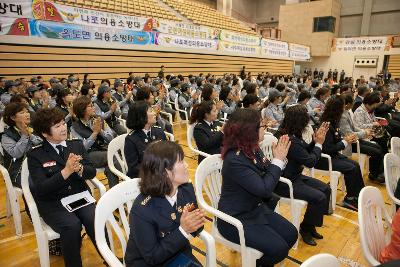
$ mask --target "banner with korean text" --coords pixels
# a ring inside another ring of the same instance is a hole
[[[260,38],[256,36],[246,35],[229,31],[223,30],[221,30],[219,38],[221,41],[233,43],[250,46],[259,46],[260,44]]]
[[[24,18],[32,18],[32,0],[0,0],[0,16],[3,17]]]
[[[258,46],[249,46],[232,43],[227,42],[219,41],[218,46],[218,50],[223,51],[231,52],[241,54],[249,54],[258,55],[260,52],[260,47]]]
[[[11,35],[28,36],[30,35],[29,26],[29,19],[25,18],[16,18],[0,17],[0,35]]]
[[[156,37],[155,44],[158,45],[166,47],[177,47],[182,48],[201,49],[212,50],[216,51],[217,50],[218,40],[199,39],[173,35],[161,33],[156,33]]]
[[[31,36],[56,39],[84,41],[95,41],[112,42],[125,44],[146,45],[154,44],[154,32],[147,32],[123,30],[110,28],[98,27],[93,27],[78,25],[54,22],[49,21],[35,20],[31,19],[30,22],[30,26]]]
[[[375,51],[386,51],[390,50],[390,39],[386,36],[379,36],[375,37],[365,37],[343,38],[334,38],[332,45],[332,51],[346,52]]]
[[[289,54],[288,43],[286,42],[270,39],[266,39],[262,38],[261,41],[261,54],[267,56],[277,57],[288,58]]]

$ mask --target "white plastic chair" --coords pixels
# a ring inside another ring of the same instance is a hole
[[[307,202],[303,200],[295,199],[293,195],[293,187],[292,183],[289,179],[281,177],[280,181],[288,185],[289,189],[289,198],[281,197],[280,202],[285,203],[290,205],[291,216],[291,220],[292,224],[296,227],[297,231],[299,232],[301,216],[302,209],[307,206]],[[272,135],[265,135],[263,140],[260,145],[260,147],[266,157],[271,162],[273,158],[272,149],[273,144],[278,142],[277,138]],[[298,240],[294,246],[294,249],[297,249]]]
[[[117,117],[117,119],[125,129],[128,133],[129,131],[129,130],[126,125],[126,120],[121,118]]]
[[[126,175],[128,170],[128,168],[125,157],[124,150],[125,139],[127,135],[128,134],[123,134],[116,137],[109,143],[107,151],[107,160],[109,169],[117,176],[123,179],[124,180],[129,180],[130,178]],[[116,168],[114,163],[114,159],[116,159],[121,167],[121,171]]]
[[[195,190],[198,203],[203,209],[214,216],[213,219],[211,233],[215,240],[236,251],[241,253],[241,266],[246,267],[252,267],[256,266],[256,260],[262,257],[263,253],[255,249],[246,246],[243,226],[241,222],[237,219],[218,210],[218,204],[221,192],[222,179],[221,172],[223,162],[220,154],[215,154],[209,156],[201,162],[196,170],[195,177]],[[239,237],[239,244],[234,243],[224,238],[219,232],[217,228],[217,218],[229,223],[238,229]],[[203,195],[203,190],[205,191],[210,202],[211,203],[206,202]]]
[[[173,141],[171,142],[175,141],[175,139],[174,135],[166,131],[164,131],[164,133],[169,141]]]
[[[360,240],[364,257],[370,265],[375,266],[381,264],[378,260],[382,249],[389,243],[391,234],[391,226],[392,220],[387,211],[385,205],[383,198],[378,188],[370,186],[367,186],[362,189],[359,195],[358,204],[358,216],[360,235]]]
[[[309,258],[299,266],[302,267],[340,267],[340,263],[338,259],[334,256],[330,254],[322,253],[313,256]]]
[[[22,189],[14,186],[11,181],[9,174],[6,168],[2,165],[0,165],[0,171],[4,179],[6,187],[7,192],[6,197],[6,203],[7,215],[8,219],[12,214],[16,233],[17,237],[22,235],[22,227],[20,209],[19,201],[19,197],[22,196]]]
[[[387,193],[393,202],[392,207],[392,214],[394,215],[396,211],[396,206],[394,205],[400,205],[400,199],[396,198],[394,195],[397,186],[398,180],[400,177],[400,157],[397,155],[393,153],[387,153],[384,158],[384,168],[385,184]]]
[[[108,247],[105,236],[104,227],[107,224],[111,225],[121,245],[123,256],[125,254],[127,243],[127,239],[130,233],[130,226],[128,221],[129,215],[133,202],[140,193],[138,184],[140,180],[139,178],[135,178],[125,181],[124,181],[110,189],[98,202],[95,213],[95,233],[97,246],[101,254],[107,263],[112,267],[120,267],[124,266],[118,259],[109,247]],[[206,244],[206,266],[211,267],[216,267],[216,257],[215,242],[211,235],[204,231],[202,231],[199,236]],[[114,217],[114,211],[118,210],[122,224],[123,230],[121,228]]]
[[[173,125],[174,125],[173,118],[172,114],[165,111],[162,111],[161,109],[160,113],[164,115],[168,118],[170,124]]]
[[[392,137],[390,142],[391,144],[391,152],[399,156],[400,156],[400,138],[398,137]]]
[[[29,185],[29,172],[28,168],[27,159],[25,159],[22,165],[21,176],[21,180],[22,190],[30,212],[34,228],[36,238],[38,246],[38,250],[40,262],[40,267],[50,267],[49,251],[48,242],[55,239],[60,238],[59,234],[54,231],[51,227],[46,224],[40,216],[34,199],[31,193]],[[89,182],[96,186],[99,190],[101,195],[106,192],[105,186],[99,181],[95,178],[94,178],[86,182]],[[114,249],[112,240],[110,246]]]
[[[192,124],[188,124],[187,127],[187,142],[189,149],[195,153],[195,154],[200,155],[206,157],[210,156],[210,154],[203,152],[195,148],[192,143],[194,138],[193,137],[194,128],[196,124],[196,123]]]
[[[174,101],[175,110],[179,113],[178,114],[177,116],[181,119],[181,123],[184,122],[188,123],[189,121],[188,115],[186,111],[182,109],[180,109],[178,102],[179,95],[177,95]],[[180,114],[180,112],[184,113],[185,120],[182,120]]]

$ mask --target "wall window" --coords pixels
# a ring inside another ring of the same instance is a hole
[[[332,16],[328,16],[324,17],[315,17],[314,19],[313,32],[330,32],[334,33],[335,31],[335,26],[336,18]]]

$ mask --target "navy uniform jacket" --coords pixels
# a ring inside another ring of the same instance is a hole
[[[218,205],[219,210],[238,219],[245,225],[258,224],[268,224],[267,218],[262,215],[272,213],[272,210],[266,205],[265,201],[273,196],[273,192],[278,182],[282,172],[279,167],[264,160],[264,156],[261,151],[256,153],[256,159],[252,160],[246,156],[240,151],[231,150],[225,156],[222,169],[222,181],[221,196]]]
[[[210,154],[220,154],[223,138],[223,134],[221,131],[217,130],[217,126],[222,125],[218,122],[213,122],[212,126],[208,125],[206,121],[203,121],[196,124],[194,128],[193,136],[195,140],[198,149],[203,152]],[[199,155],[198,160],[199,164],[204,158],[203,156]]]
[[[179,229],[182,211],[184,206],[188,204],[192,204],[197,208],[196,198],[193,186],[190,182],[182,185],[178,187],[177,202],[173,208],[165,197],[152,197],[141,194],[135,200],[130,213],[130,233],[125,255],[125,262],[127,267],[165,266],[172,261],[181,253],[183,253],[192,260],[197,261],[192,254],[189,241],[182,233]],[[203,227],[191,234],[197,236],[203,229]]]
[[[166,140],[166,137],[162,129],[158,126],[152,126],[150,131],[151,135],[151,140],[147,137],[143,130],[133,130],[126,136],[125,141],[124,151],[127,164],[128,168],[127,176],[133,178],[137,178],[139,173],[139,167],[141,162],[142,162],[144,151],[149,143],[158,140]]]
[[[308,144],[303,140],[293,135],[289,136],[291,143],[287,157],[288,161],[284,170],[284,177],[289,179],[293,181],[298,179],[306,177],[302,175],[302,173],[304,166],[308,168],[312,168],[316,165],[319,160],[321,156],[321,149],[318,147],[316,147],[314,141]]]
[[[345,148],[345,146],[343,142],[338,128],[334,128],[331,124],[327,133],[326,132],[326,137],[323,146],[322,152],[327,154],[331,156],[331,157],[335,157],[339,156],[339,152]]]
[[[81,141],[79,140],[66,140],[67,146],[68,147],[64,148],[65,159],[60,155],[56,151],[45,139],[42,144],[32,149],[28,154],[28,165],[29,171],[34,187],[34,195],[40,213],[47,212],[49,208],[61,206],[60,201],[64,197],[88,190],[88,186],[85,182],[86,179],[93,179],[96,175],[96,170],[88,158],[87,153]],[[65,180],[61,175],[61,171],[65,166],[69,153],[73,153],[82,156],[81,164],[83,165],[83,172],[82,177],[75,173],[71,174],[69,178]]]

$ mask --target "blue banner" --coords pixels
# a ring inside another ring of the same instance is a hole
[[[135,31],[109,28],[78,25],[39,20],[30,19],[30,35],[43,38],[59,39],[64,40],[89,41],[99,41],[125,44],[144,45],[150,45],[154,44],[154,32],[149,32]]]

